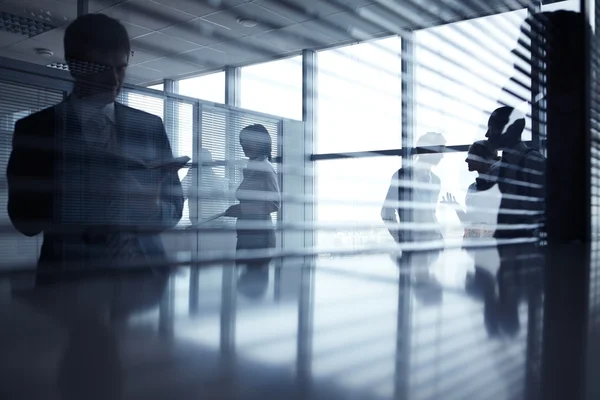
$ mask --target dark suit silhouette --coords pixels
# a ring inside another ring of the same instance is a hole
[[[109,250],[109,242],[116,240],[129,241],[136,250],[135,262],[161,261],[165,259],[164,249],[158,233],[174,226],[180,220],[184,201],[180,182],[176,171],[163,172],[144,168],[130,169],[125,158],[86,144],[82,137],[82,124],[70,101],[66,101],[22,119],[16,123],[13,141],[13,149],[7,168],[7,175],[9,191],[8,213],[15,228],[29,237],[43,232],[44,238],[38,265],[38,272],[57,272],[116,266]],[[115,102],[114,109],[113,137],[121,155],[148,162],[172,157],[172,151],[162,122],[160,118]],[[143,187],[158,188],[161,181],[160,202],[156,213],[150,213],[140,205],[121,183],[125,174],[136,179]],[[107,201],[109,192],[113,196]],[[135,263],[131,258],[128,263]]]

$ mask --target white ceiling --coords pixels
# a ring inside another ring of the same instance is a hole
[[[379,0],[375,1],[357,0],[89,0],[89,12],[101,12],[120,20],[129,31],[134,52],[128,72],[129,83],[142,84],[156,83],[164,78],[178,78],[205,73],[229,65],[245,65],[284,56],[308,48],[323,48],[389,34],[390,29],[432,25],[439,21],[459,20],[470,16],[486,14],[486,10],[459,4],[460,0],[435,0],[435,10],[431,11],[432,7],[424,8],[420,0]],[[0,0],[0,10],[46,22],[58,28],[32,38],[12,33],[0,32],[0,56],[44,65],[54,62],[63,62],[62,38],[65,26],[77,16],[77,0]],[[256,27],[246,28],[237,22],[237,18],[250,18],[259,22]],[[36,56],[36,48],[47,48],[55,52],[52,57]],[[463,1],[470,5],[479,1]]]

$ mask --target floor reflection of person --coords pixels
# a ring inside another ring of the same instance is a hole
[[[270,134],[263,125],[256,124],[245,127],[240,133],[240,143],[245,155],[249,160],[247,165],[243,172],[243,179],[236,192],[236,196],[239,202],[226,210],[225,216],[236,218],[237,243],[236,250],[268,251],[276,246],[276,239],[274,226],[272,220],[272,214],[280,209],[281,197],[277,175],[271,163],[272,143]],[[250,269],[260,270],[268,267],[271,257],[265,255],[253,254],[247,258],[239,260],[239,264],[244,264]]]
[[[446,140],[440,133],[428,132],[417,140],[417,147],[422,149],[422,154],[417,155],[413,165],[399,170],[394,174],[383,205],[381,211],[381,216],[395,242],[400,244],[405,243],[434,242],[443,240],[439,222],[436,216],[436,210],[441,188],[441,180],[431,169],[442,161]],[[416,282],[432,282],[429,275],[429,266],[439,258],[439,251],[413,253],[411,261],[414,273],[413,278]],[[399,201],[406,198],[411,200],[410,204]],[[404,196],[407,192],[411,193],[410,197]]]
[[[49,317],[62,328],[65,335],[61,348],[62,354],[55,368],[57,389],[62,399],[67,400],[87,399],[92,400],[120,399],[126,397],[127,377],[121,354],[119,332],[133,314],[141,314],[156,307],[164,293],[169,279],[169,274],[157,275],[148,271],[134,274],[116,272],[108,278],[98,277],[23,290],[15,290],[12,295],[15,301],[33,308],[37,312]]]

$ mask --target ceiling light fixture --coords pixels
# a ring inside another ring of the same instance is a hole
[[[38,48],[36,49],[35,50],[36,54],[40,56],[49,57],[53,56],[54,53],[49,49],[45,48]]]
[[[255,27],[258,25],[258,21],[254,20],[254,19],[238,17],[237,20],[237,22],[241,25],[246,28],[250,28]]]

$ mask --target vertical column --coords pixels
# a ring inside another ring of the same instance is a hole
[[[169,98],[166,94],[164,97],[163,110],[163,122],[168,136],[170,140],[172,149],[174,154],[177,155],[178,141],[177,134],[177,130],[175,125],[177,122],[175,106],[174,102],[169,100]],[[175,93],[176,89],[176,82],[171,79],[164,79],[163,83],[164,87],[164,93]]]
[[[316,231],[313,226],[316,212],[315,205],[315,187],[314,164],[309,160],[314,152],[314,139],[316,130],[317,120],[318,84],[317,53],[312,50],[304,50],[302,54],[302,115],[304,123],[304,145],[300,148],[303,152],[304,164],[304,198],[306,199],[304,203],[304,220],[310,227],[304,231],[304,244],[305,248],[313,248],[315,244],[315,237]]]
[[[307,265],[301,268],[300,291],[300,295],[298,313],[297,362],[297,384],[303,390],[309,390],[311,381],[312,371],[313,337],[314,299],[314,266]]]
[[[593,80],[590,74],[591,51],[592,37],[586,18],[593,17],[586,1],[582,3],[584,13],[545,13],[531,22],[532,29],[543,35],[546,62],[547,116],[546,218],[548,254],[544,278],[544,319],[542,381],[542,399],[584,399],[585,373],[584,362],[589,356],[586,344],[588,331],[588,298],[590,287],[590,266],[589,262],[591,217],[590,193],[592,165],[591,147],[597,145],[592,142],[590,121],[594,110],[592,92]]]
[[[89,11],[89,0],[77,0],[77,16],[81,16],[87,14]]]
[[[175,281],[173,276],[169,276],[167,285],[164,292],[159,305],[159,336],[164,339],[170,339],[173,337],[174,329],[174,315]]]
[[[164,79],[164,91],[167,93],[177,93],[178,89],[178,82],[172,79]]]
[[[234,67],[225,67],[225,103],[230,106],[239,107],[240,103],[240,96],[241,92],[240,87],[241,75],[240,68]]]
[[[174,315],[175,287],[173,277],[169,277],[169,281],[160,304],[159,311],[159,332],[162,336],[171,337],[173,333]],[[171,142],[171,147],[176,149],[177,143],[176,130],[174,126],[174,122],[176,119],[174,113],[174,103],[169,101],[168,97],[164,95],[163,112],[163,122],[169,138]],[[165,79],[164,82],[164,93],[172,93],[175,87],[175,83],[173,80]]]
[[[411,254],[404,252],[400,261],[399,269],[398,290],[396,349],[394,399],[400,400],[408,398],[409,394],[410,346],[410,322],[411,304],[410,281]],[[402,109],[401,113],[402,119],[402,167],[406,168],[411,165],[414,152],[414,135],[413,131],[414,121],[414,59],[415,55],[414,42],[414,33],[411,32],[402,37],[401,50]],[[412,201],[412,193],[408,190],[402,190],[399,197],[400,201]],[[401,223],[412,221],[412,213],[408,207],[409,212],[405,213],[404,218]],[[410,240],[411,236],[411,231],[404,232],[404,237]],[[406,179],[412,179],[411,169],[406,175]]]
[[[236,317],[236,283],[237,273],[235,263],[223,265],[222,286],[221,290],[222,296],[221,300],[220,331],[220,351],[223,361],[231,360],[235,355],[235,339]]]
[[[202,167],[202,127],[202,115],[200,102],[196,101],[193,105],[193,120],[192,124],[193,134],[193,150],[192,159],[193,157],[192,167],[194,172],[192,186],[196,188],[201,188]],[[200,266],[198,263],[201,254],[201,244],[199,231],[195,230],[191,233],[192,249],[192,263],[190,271],[189,294],[189,312],[191,316],[197,313],[199,304],[199,274]],[[192,201],[188,199],[188,207],[195,207],[198,218],[201,218],[201,201]]]
[[[233,112],[229,111],[227,114],[226,122],[225,151],[225,158],[228,163],[226,170],[226,177],[231,185],[229,189],[233,190],[236,188],[235,175],[235,149],[237,144],[236,119]],[[239,68],[231,67],[226,67],[225,72],[225,103],[230,106],[235,107],[239,107],[240,103],[240,98],[241,74]]]

